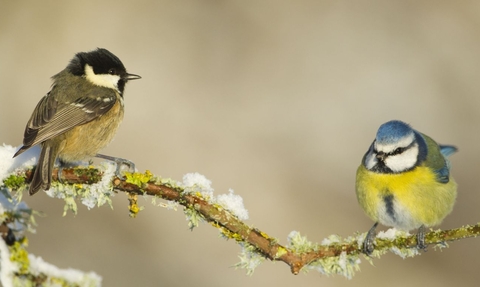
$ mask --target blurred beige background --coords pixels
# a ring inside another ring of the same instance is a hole
[[[355,172],[379,125],[390,119],[402,119],[440,142],[458,145],[460,152],[452,157],[453,174],[460,187],[455,210],[440,227],[451,228],[478,222],[480,217],[478,186],[480,155],[480,4],[476,1],[206,1],[187,1],[2,1],[0,13],[0,141],[17,146],[21,143],[25,124],[38,101],[49,89],[51,76],[63,69],[76,52],[102,47],[109,49],[121,59],[130,72],[142,75],[144,79],[127,84],[125,119],[113,143],[102,152],[131,159],[141,171],[148,169],[159,175],[180,180],[186,172],[200,172],[212,181],[216,193],[226,193],[230,187],[243,197],[250,214],[249,222],[285,243],[289,232],[296,229],[316,243],[333,233],[343,236],[370,229],[372,223],[358,206],[354,192]],[[266,262],[250,277],[232,267],[238,260],[239,245],[219,238],[216,230],[205,224],[190,233],[182,211],[169,211],[142,200],[145,209],[137,219],[129,219],[125,194],[115,196],[113,211],[106,207],[89,211],[82,207],[77,216],[62,217],[63,202],[40,195],[24,198],[32,208],[45,212],[47,216],[38,219],[38,233],[30,236],[29,251],[58,266],[97,271],[104,279],[104,286],[383,286],[453,285],[474,286],[480,279],[480,239],[461,240],[442,252],[430,251],[417,258],[405,260],[390,254],[370,265],[363,260],[362,270],[350,281],[342,277],[326,277],[314,272],[293,276],[285,264]]]

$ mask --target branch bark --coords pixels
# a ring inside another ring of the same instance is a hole
[[[337,257],[343,254],[357,256],[361,254],[361,244],[356,240],[344,243],[335,243],[328,245],[316,245],[311,250],[299,252],[278,243],[275,239],[259,229],[250,227],[227,210],[216,204],[211,203],[199,196],[184,192],[181,188],[159,183],[155,178],[141,184],[135,184],[114,176],[111,183],[116,191],[125,192],[130,194],[155,196],[166,200],[175,201],[186,208],[193,209],[201,215],[204,220],[219,228],[223,234],[240,242],[246,243],[252,246],[261,254],[270,260],[281,261],[289,265],[293,274],[298,274],[302,268],[313,262],[333,257]],[[477,237],[480,233],[480,224],[467,226],[449,230],[430,231],[426,235],[426,245],[440,244],[466,238]],[[62,170],[60,179],[58,177],[58,169],[53,170],[53,180],[57,180],[63,183],[78,184],[87,184],[94,183],[101,179],[102,173],[96,169],[88,168],[71,168]],[[416,235],[397,238],[392,240],[376,238],[376,250],[385,252],[393,247],[402,248],[416,248]],[[33,174],[32,170],[26,170],[25,175],[26,182],[29,183]],[[143,174],[136,174],[142,176]]]

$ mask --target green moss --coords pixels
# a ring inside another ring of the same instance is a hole
[[[90,181],[87,183],[94,183],[99,182],[102,178],[103,174],[96,168],[90,167],[88,168],[74,168],[74,170],[73,171],[76,176],[89,179]]]
[[[8,188],[12,190],[17,190],[24,185],[25,185],[25,177],[20,175],[15,175],[13,174],[3,180],[4,185]]]

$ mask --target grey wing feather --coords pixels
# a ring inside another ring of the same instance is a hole
[[[444,167],[435,171],[437,179],[437,181],[441,182],[442,183],[448,183],[449,181],[449,165],[447,162]]]
[[[455,146],[447,145],[439,145],[440,151],[445,161],[445,162],[444,166],[440,169],[436,170],[435,172],[437,176],[437,180],[442,183],[448,183],[449,181],[450,165],[450,163],[447,157],[454,153],[458,150]]]
[[[116,96],[114,90],[106,98],[104,90],[99,91],[103,93],[101,98],[97,97],[95,93],[79,98],[70,103],[61,103],[51,96],[51,92],[42,98],[35,109],[29,121],[25,130],[23,146],[14,156],[14,157],[20,154],[29,148],[63,133],[75,127],[89,122],[108,112],[114,105],[116,101]]]

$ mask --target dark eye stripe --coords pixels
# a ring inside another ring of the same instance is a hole
[[[393,152],[387,154],[390,155],[396,155],[401,154],[407,150],[408,150],[415,145],[416,141],[414,140],[413,142],[406,147],[400,147],[394,150]]]
[[[392,153],[389,153],[389,155],[397,155],[402,153],[408,148],[399,148],[395,149]]]

